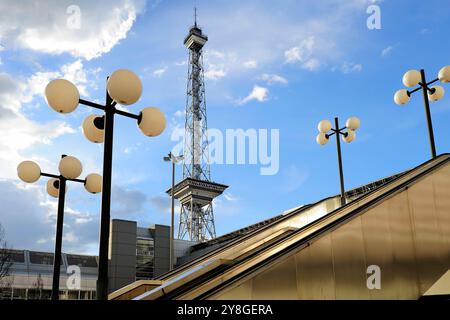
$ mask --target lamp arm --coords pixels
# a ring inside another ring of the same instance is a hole
[[[79,103],[85,105],[98,109],[105,111],[106,106],[92,102],[87,100],[81,99],[79,99]],[[141,116],[140,114],[138,115],[127,112],[122,110],[116,109],[114,109],[114,113],[130,118],[132,118],[138,120],[142,117]],[[113,107],[118,103],[115,101],[113,101],[110,106]]]
[[[418,91],[423,88],[421,87],[423,86],[419,86],[419,87],[415,89],[410,91],[408,89],[407,92],[408,96],[409,96],[413,93]]]
[[[138,115],[134,114],[121,110],[116,109],[115,112],[116,113],[123,116],[130,118],[132,118],[138,120],[139,120],[141,116],[140,114]]]
[[[100,104],[95,103],[87,100],[81,99],[79,99],[79,103],[85,105],[95,108],[103,110],[105,110],[105,106]]]
[[[434,88],[432,89],[428,87],[428,84],[430,83],[428,83],[424,85],[423,83],[419,82],[419,84],[421,87],[421,88],[425,89],[432,94],[436,91],[435,90]]]
[[[85,184],[86,180],[87,179],[67,179],[66,177],[66,180],[74,182],[77,182]]]
[[[426,84],[427,86],[436,82],[439,81],[439,78],[437,78],[431,81]]]
[[[47,173],[41,172],[41,174],[39,175],[43,176],[53,178],[59,179],[60,177],[61,176]]]
[[[41,174],[39,175],[52,178],[60,179],[61,177],[62,176],[58,175],[46,173],[41,172]],[[82,183],[84,184],[87,181],[84,179],[72,179],[64,178],[68,181],[70,181]]]

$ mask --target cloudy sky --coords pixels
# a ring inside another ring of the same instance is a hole
[[[193,6],[198,7],[198,23],[209,37],[204,54],[208,126],[223,132],[227,129],[279,129],[279,171],[273,175],[261,175],[261,164],[241,164],[211,165],[212,180],[231,186],[215,203],[216,230],[219,235],[278,214],[287,209],[335,194],[339,189],[335,143],[320,147],[315,141],[317,121],[338,116],[342,121],[351,116],[358,116],[362,123],[355,142],[343,145],[344,172],[348,189],[415,166],[429,159],[429,146],[421,95],[415,94],[408,105],[400,107],[393,103],[393,93],[402,87],[401,77],[406,70],[424,68],[429,78],[434,78],[441,67],[450,64],[450,45],[447,40],[450,22],[448,1],[371,1],[367,0],[279,1],[161,1],[121,0],[95,1],[15,1],[2,0],[0,6],[0,221],[5,228],[10,245],[17,249],[53,250],[56,209],[56,200],[46,195],[44,178],[29,186],[16,178],[16,165],[27,158],[38,162],[45,172],[56,172],[61,153],[74,155],[84,163],[83,176],[91,172],[101,173],[102,145],[95,145],[85,139],[80,128],[83,119],[94,111],[81,105],[69,115],[57,114],[46,105],[42,92],[49,80],[64,77],[76,84],[83,98],[102,102],[105,95],[105,78],[116,69],[125,68],[135,71],[143,81],[143,94],[139,102],[127,109],[136,113],[145,106],[158,106],[166,113],[167,130],[157,138],[144,138],[132,120],[117,117],[114,146],[112,218],[137,220],[141,227],[156,223],[169,224],[169,198],[164,192],[170,183],[170,166],[161,159],[178,143],[171,137],[183,130],[188,55],[182,41],[193,21]],[[70,184],[67,195],[63,250],[67,252],[97,254],[100,196],[86,193],[81,185]],[[450,98],[446,98],[431,105],[438,153],[450,151]],[[367,8],[374,3],[380,9],[381,29],[369,29]],[[79,9],[80,20],[73,20]]]

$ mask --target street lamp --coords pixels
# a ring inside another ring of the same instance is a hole
[[[171,161],[172,163],[172,178],[171,199],[171,219],[170,240],[170,270],[172,270],[174,265],[174,210],[174,196],[175,174],[175,164],[184,159],[184,155],[174,156],[171,151],[168,155],[168,156],[163,157],[164,161]]]
[[[340,144],[339,135],[343,135],[342,136],[343,141],[349,143],[353,141],[357,137],[355,132],[360,126],[360,121],[357,117],[353,117],[349,118],[346,122],[346,126],[342,128],[339,128],[339,123],[337,117],[335,117],[335,128],[332,128],[332,123],[328,120],[323,120],[319,122],[318,127],[319,133],[316,138],[317,143],[321,145],[325,145],[329,140],[332,135],[336,134],[336,138],[338,159],[340,181],[341,205],[345,205],[346,201],[345,197],[344,180],[342,164],[341,148]],[[345,131],[343,130],[348,129]]]
[[[394,96],[394,100],[396,104],[401,105],[408,103],[410,99],[411,94],[420,90],[422,90],[426,115],[431,151],[432,158],[436,158],[436,150],[429,103],[429,99],[434,102],[440,100],[444,95],[444,88],[438,85],[430,87],[428,86],[440,80],[443,83],[450,83],[450,66],[446,66],[441,68],[436,79],[428,82],[426,80],[424,68],[419,71],[415,70],[410,70],[405,73],[402,80],[403,84],[407,87],[413,87],[419,85],[418,87],[410,91],[406,89],[401,89],[396,92]]]
[[[153,107],[144,108],[139,114],[133,114],[115,107],[117,103],[124,105],[130,105],[138,101],[142,93],[142,85],[138,76],[129,70],[121,69],[115,71],[107,79],[106,101],[104,105],[88,101],[80,98],[79,93],[75,85],[64,79],[57,79],[50,82],[45,89],[45,94],[48,104],[56,111],[62,113],[73,112],[79,103],[104,111],[102,115],[92,115],[86,118],[83,123],[83,132],[89,141],[97,143],[104,143],[103,168],[103,186],[100,226],[99,260],[97,290],[97,299],[106,301],[108,293],[108,258],[110,223],[111,180],[113,139],[114,115],[118,114],[136,120],[139,128],[145,136],[157,136],[162,133],[165,128],[166,123],[164,114],[157,108]]]
[[[101,192],[102,186],[102,180],[100,175],[96,174],[88,174],[84,180],[78,179],[82,171],[82,167],[81,163],[77,158],[70,156],[62,155],[59,165],[59,175],[46,173],[42,172],[38,164],[32,161],[24,161],[19,164],[17,168],[17,172],[20,179],[25,182],[30,183],[36,182],[42,176],[49,177],[46,187],[49,195],[58,199],[58,208],[56,228],[56,233],[54,257],[53,270],[53,276],[51,300],[59,300],[59,286],[61,258],[62,238],[63,228],[64,210],[66,187],[66,182],[69,181],[83,183],[87,191],[91,193],[97,193]]]

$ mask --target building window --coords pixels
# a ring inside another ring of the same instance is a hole
[[[0,300],[12,299],[12,288],[10,287],[0,287]]]
[[[10,257],[11,262],[16,263],[25,263],[24,251],[14,250],[7,250],[7,253]]]
[[[66,255],[68,265],[76,265],[80,267],[89,267],[96,268],[98,265],[96,259],[96,257],[92,256],[75,255],[67,254]]]
[[[136,280],[147,279],[153,279],[154,259],[154,239],[143,239],[137,238],[136,257]]]
[[[30,252],[29,257],[30,255],[30,263],[34,264],[47,265],[53,265],[53,253],[37,252]],[[61,256],[61,265],[63,265],[63,260]]]

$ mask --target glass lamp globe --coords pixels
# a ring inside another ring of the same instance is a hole
[[[51,196],[57,198],[59,195],[59,180],[55,178],[54,178],[47,180],[46,190],[47,188],[47,193]]]
[[[450,81],[450,66],[446,66],[442,68],[441,68],[438,75],[439,80],[443,83],[449,83]]]
[[[322,133],[328,133],[326,132],[330,131],[332,126],[330,121],[328,120],[323,120],[319,122],[318,127],[318,131]]]
[[[360,120],[356,117],[350,117],[346,122],[346,127],[353,131],[358,129],[360,126]]]
[[[413,87],[417,85],[421,80],[421,74],[419,71],[415,70],[408,70],[404,75],[402,80],[403,84],[407,87]]]
[[[32,161],[23,161],[18,165],[17,170],[18,175],[21,180],[28,183],[32,183],[36,181],[40,178],[41,172],[40,168],[38,164]]]
[[[48,104],[56,111],[62,113],[69,113],[75,110],[78,105],[80,96],[78,90],[74,84],[67,80],[63,79],[55,79],[48,83],[45,89],[45,96]]]
[[[429,89],[434,89],[434,92],[432,93],[429,92],[427,93],[430,100],[434,102],[439,100],[443,97],[445,92],[443,87],[437,85],[432,87]]]
[[[109,78],[107,84],[107,90],[110,96],[117,102],[123,105],[129,105],[133,104],[138,101],[142,93],[142,86],[141,82],[139,78],[136,74],[129,70],[123,69],[119,69],[114,72]]]
[[[394,102],[399,105],[401,105],[405,104],[409,102],[410,98],[406,89],[401,89],[397,91],[394,96]]]
[[[97,127],[95,123],[95,121],[102,121],[102,117],[97,115],[91,115],[87,117],[86,117],[82,125],[83,132],[86,138],[90,141],[96,143],[103,143],[104,141],[104,130]]]
[[[82,171],[82,165],[80,161],[76,158],[72,156],[65,156],[60,160],[59,167],[59,171],[61,175],[68,179],[75,179],[79,177]]]
[[[157,108],[153,107],[149,107],[142,110],[140,114],[140,117],[138,121],[138,125],[143,134],[147,136],[157,136],[161,134],[164,130],[166,125],[165,115]]]
[[[84,185],[86,190],[91,193],[98,193],[102,191],[102,176],[98,175],[100,174],[91,174],[87,175],[86,180]]]
[[[345,143],[349,143],[351,142],[355,139],[356,135],[355,131],[354,131],[350,129],[346,131],[348,132],[347,133],[346,135],[342,137],[343,141],[347,142]]]
[[[320,145],[325,145],[328,141],[329,140],[326,135],[325,133],[321,132],[316,136],[316,142]]]

